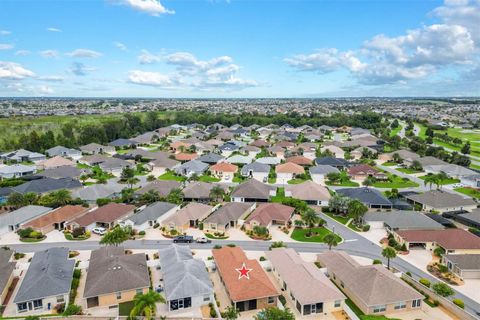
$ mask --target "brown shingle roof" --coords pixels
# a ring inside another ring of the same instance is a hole
[[[411,242],[435,242],[445,249],[447,250],[464,249],[480,249],[480,238],[465,230],[461,229],[447,229],[443,230],[403,230],[397,231],[397,234],[406,241]]]
[[[308,200],[313,200],[328,201],[331,197],[331,196],[327,188],[314,182],[309,180],[303,183],[294,185],[287,185],[284,189],[291,191],[292,197],[298,199],[307,201]]]
[[[273,220],[280,221],[288,221],[293,214],[295,208],[277,203],[262,203],[257,207],[247,219],[246,222],[257,221],[261,226],[266,226],[270,224]]]
[[[28,222],[24,227],[38,228],[42,228],[47,226],[66,221],[69,221],[86,213],[88,209],[82,206],[76,205],[66,205],[66,206],[53,210],[48,213]]]
[[[195,159],[199,157],[199,155],[195,153],[179,153],[175,155],[175,159],[179,161],[190,161]]]
[[[306,166],[312,165],[312,160],[307,158],[303,156],[291,156],[293,157],[286,158],[286,163],[291,162],[297,164],[297,165]]]
[[[280,164],[275,167],[275,172],[278,173],[288,173],[301,174],[305,173],[305,171],[303,167],[297,164],[290,162],[285,162],[287,163]]]
[[[211,166],[210,169],[210,171],[215,172],[237,172],[238,168],[236,165],[225,162],[221,162]]]
[[[278,296],[279,293],[257,260],[249,260],[246,256],[243,250],[239,247],[222,247],[224,248],[212,250],[213,256],[219,272],[231,300],[235,302],[274,296]],[[244,262],[247,268],[252,269],[249,273],[249,279],[243,277],[239,279],[239,273],[235,270],[241,267]]]
[[[87,226],[95,222],[111,223],[125,216],[134,210],[136,207],[132,205],[121,204],[117,203],[109,203],[109,204],[99,207],[94,210],[83,215],[74,220],[74,222],[81,226]]]

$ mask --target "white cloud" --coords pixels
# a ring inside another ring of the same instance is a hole
[[[122,4],[127,5],[136,10],[147,13],[148,14],[154,16],[158,16],[162,14],[173,14],[176,12],[173,10],[169,10],[164,7],[158,0],[120,0],[121,5]]]
[[[45,58],[54,58],[58,57],[58,52],[55,50],[42,50],[44,51],[40,51],[40,55]]]
[[[124,51],[128,50],[127,49],[126,45],[122,43],[117,41],[118,42],[114,42],[115,47],[116,47],[121,50]]]
[[[31,77],[35,76],[34,72],[31,71],[25,68],[21,65],[17,63],[13,62],[4,61],[0,61],[0,79],[19,80],[29,77]]]
[[[26,50],[19,50],[15,52],[15,55],[18,56],[26,56],[30,54],[30,51]]]
[[[0,30],[0,35],[10,35],[11,33],[11,31],[5,30]]]
[[[50,27],[46,28],[47,31],[52,32],[62,32],[62,30],[58,28],[53,27]]]
[[[43,95],[47,95],[55,93],[54,92],[54,91],[51,87],[43,85],[42,85],[38,87],[38,92]]]
[[[37,78],[38,80],[52,82],[61,82],[65,80],[64,77],[57,75],[53,75],[51,76],[42,76]]]
[[[93,50],[87,49],[77,49],[65,54],[68,56],[79,58],[97,58],[103,55],[99,52]]]
[[[153,64],[159,62],[161,59],[162,58],[158,55],[153,54],[146,50],[141,50],[141,52],[139,56],[138,55],[138,60],[140,64]]]
[[[299,71],[310,71],[320,73],[328,73],[343,69],[348,70],[360,83],[377,85],[382,84],[401,83],[411,80],[424,78],[452,67],[460,68],[473,63],[480,58],[478,54],[479,46],[476,47],[474,34],[479,34],[478,21],[480,21],[480,1],[470,5],[468,1],[456,0],[448,2],[445,6],[434,10],[434,14],[442,18],[444,22],[406,31],[404,35],[393,37],[382,34],[376,36],[364,42],[361,48],[354,51],[340,51],[334,48],[320,49],[310,54],[300,54],[284,59],[287,64]],[[473,21],[477,22],[477,28],[473,31]]]
[[[151,72],[138,70],[134,70],[129,72],[128,81],[135,84],[145,85],[159,87],[172,87],[179,84],[178,80],[168,75],[166,75],[156,72]]]
[[[14,45],[5,43],[0,43],[0,50],[10,50],[14,48]]]

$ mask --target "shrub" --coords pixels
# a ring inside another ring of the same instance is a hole
[[[366,224],[368,225],[364,225],[362,228],[363,231],[366,232],[370,230],[370,225]]]
[[[44,236],[43,235],[41,232],[37,231],[32,231],[29,236],[31,238],[36,239],[40,239]]]
[[[453,299],[452,302],[459,307],[463,309],[464,309],[464,301],[460,299],[456,298],[457,299]]]
[[[410,271],[407,271],[405,274],[410,277],[412,277],[412,275]]]
[[[81,276],[81,270],[79,269],[74,269],[73,276],[73,278],[79,279]]]
[[[424,278],[420,278],[422,279],[419,279],[419,283],[420,283],[425,286],[429,288],[430,288],[431,284],[431,283],[428,279]]]
[[[215,318],[217,317],[217,313],[214,307],[213,303],[209,303],[210,311],[210,316],[211,318]]]
[[[373,262],[374,265],[379,264],[383,264],[383,262],[382,261],[378,259],[374,259]]]
[[[221,249],[222,247],[222,246],[217,244],[217,245],[214,246],[213,249]]]
[[[227,244],[227,247],[236,247],[236,245],[234,244]]]
[[[82,314],[82,310],[81,306],[80,306],[73,304],[69,304],[65,310],[63,314],[65,316],[80,315]]]
[[[263,256],[262,255],[259,259],[259,261],[266,261],[266,258]]]
[[[147,233],[146,232],[142,230],[142,232],[141,230],[138,234],[141,236],[143,236]]]
[[[438,270],[443,273],[448,272],[448,267],[444,265],[439,264],[438,266]]]
[[[388,243],[389,246],[392,247],[396,247],[398,244],[396,240],[392,237],[393,238],[389,238]]]
[[[14,259],[17,260],[21,259],[21,258],[25,257],[25,254],[23,253],[16,252],[14,255]]]
[[[71,285],[71,289],[75,289],[74,290],[78,288],[79,286],[79,279],[77,278],[73,278],[72,281]]]
[[[203,230],[204,229],[204,225],[201,221],[198,225],[199,230]]]
[[[407,247],[405,243],[403,243],[401,247],[401,251],[405,252],[408,251]]]
[[[100,198],[96,200],[96,204],[100,207],[105,205],[111,202],[111,199],[107,198]]]
[[[433,284],[432,288],[437,294],[443,297],[447,297],[452,295],[455,293],[453,289],[451,287],[444,283],[440,282]]]
[[[18,235],[22,238],[28,238],[30,235],[34,230],[31,228],[27,228],[25,229],[21,229],[17,231]]]
[[[38,316],[28,316],[23,319],[27,320],[40,320],[40,317]]]
[[[438,257],[441,257],[444,253],[445,255],[445,251],[444,249],[440,247],[436,247],[434,250],[434,255]]]
[[[63,313],[65,309],[65,304],[63,303],[59,303],[61,304],[58,304],[54,306],[54,310],[56,310],[58,314],[59,314]]]
[[[78,228],[74,228],[71,233],[74,238],[77,238],[85,234],[85,228],[83,227],[76,227]]]

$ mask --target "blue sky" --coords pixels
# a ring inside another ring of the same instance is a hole
[[[5,0],[0,2],[0,96],[171,97],[323,97],[348,96],[480,96],[480,27],[480,0],[429,1],[425,0],[386,1],[244,0],[160,0],[23,1]]]

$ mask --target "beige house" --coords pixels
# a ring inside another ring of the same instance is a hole
[[[367,315],[390,315],[411,310],[421,309],[424,296],[419,293],[401,280],[383,266],[378,264],[362,266],[346,253],[341,251],[328,251],[317,256],[317,260],[321,266],[327,269],[327,273],[330,279]]]
[[[183,233],[190,228],[194,228],[198,227],[199,223],[209,215],[214,209],[214,207],[206,204],[191,202],[184,207],[179,210],[161,223],[161,226],[166,228],[169,230],[176,230]]]
[[[204,230],[208,232],[224,232],[228,231],[228,229],[236,227],[243,224],[245,218],[255,209],[256,205],[255,203],[247,203],[229,202],[231,203],[226,203],[215,211],[209,216],[204,220]]]
[[[86,299],[87,308],[102,306],[115,306],[123,302],[132,301],[134,297],[137,293],[144,293],[148,292],[150,285],[150,277],[145,253],[131,254],[126,254],[124,247],[107,246],[96,250],[92,251],[89,264],[85,286],[83,298]]]
[[[436,211],[440,213],[456,211],[467,211],[469,212],[477,208],[477,203],[473,199],[469,198],[465,198],[461,195],[448,192],[440,190],[433,190],[420,194],[414,194],[406,196],[407,201],[412,203],[421,205],[423,211]]]
[[[13,281],[14,277],[15,262],[11,261],[12,255],[13,255],[13,251],[5,249],[0,249],[0,305],[5,305],[5,299],[8,293],[8,291]]]

